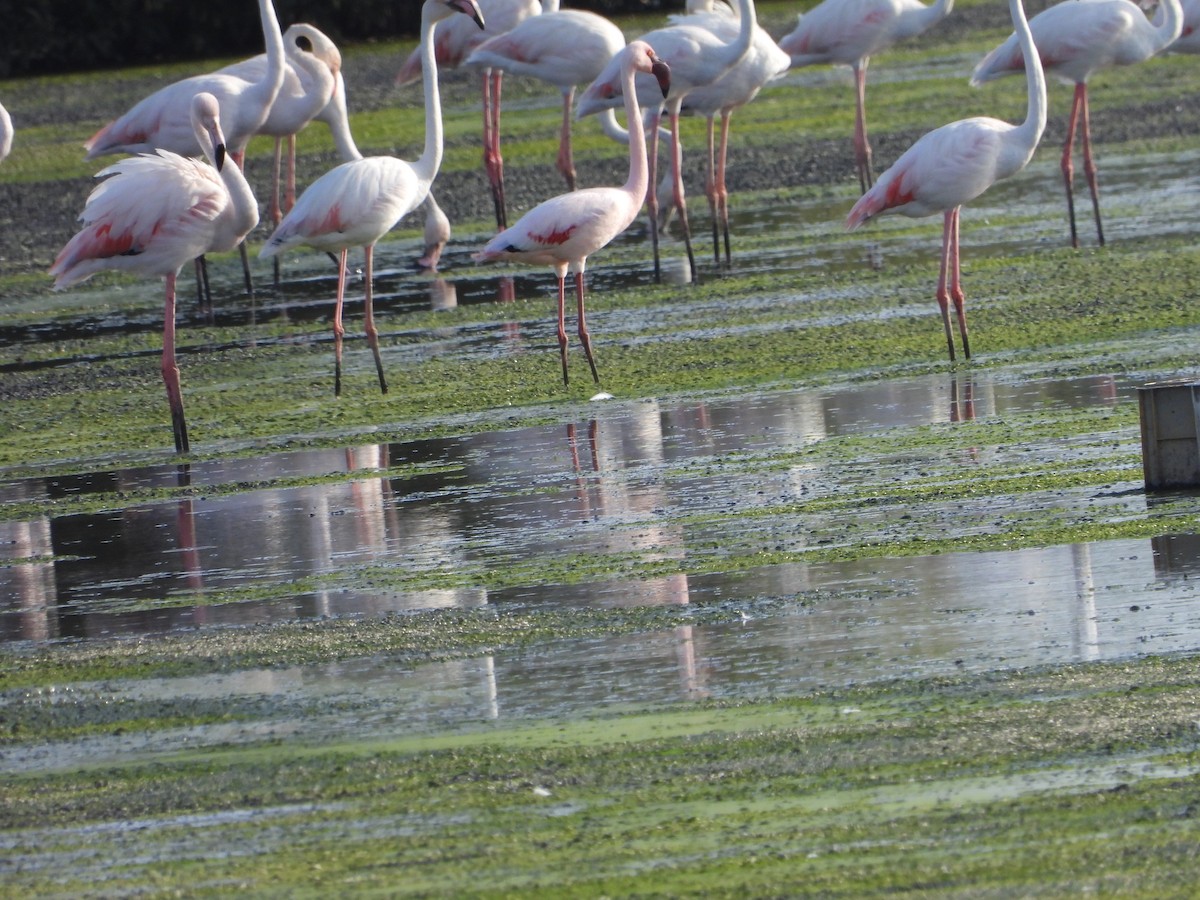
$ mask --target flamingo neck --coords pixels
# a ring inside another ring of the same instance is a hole
[[[411,165],[415,172],[427,185],[432,183],[440,166],[443,153],[443,133],[436,56],[434,42],[434,31],[438,20],[433,17],[431,4],[425,3],[422,8],[422,20],[420,36],[420,46],[425,114],[425,141],[422,155]]]
[[[354,140],[349,126],[344,79],[340,71],[336,75],[333,96],[329,103],[319,116],[328,125],[340,159],[344,162],[364,158]]]
[[[1024,122],[1015,130],[1028,146],[1030,155],[1042,136],[1047,121],[1047,97],[1044,71],[1021,0],[1009,0],[1010,11],[1021,50],[1026,63],[1025,67],[1027,80],[1028,99],[1027,114]]]
[[[1155,53],[1163,49],[1176,41],[1179,37],[1182,31],[1184,15],[1180,0],[1162,0],[1159,6],[1159,14],[1155,16],[1154,30],[1156,38]]]
[[[935,2],[918,10],[907,19],[899,30],[898,39],[915,36],[925,31],[947,16],[953,10],[954,0],[937,0]]]
[[[648,160],[644,127],[641,124],[641,114],[635,86],[635,71],[632,59],[627,56],[622,64],[622,75],[624,103],[628,128],[628,139],[630,155],[630,169],[628,178],[623,189],[632,196],[639,207],[646,195],[649,182]]]
[[[737,9],[739,16],[739,31],[734,41],[727,45],[722,58],[723,67],[727,69],[738,63],[747,52],[752,42],[755,28],[757,24],[754,0],[738,0]]]
[[[265,105],[268,111],[282,85],[285,76],[286,54],[282,33],[272,0],[259,0],[260,16],[265,42],[267,61],[267,72],[264,85],[271,98]]]

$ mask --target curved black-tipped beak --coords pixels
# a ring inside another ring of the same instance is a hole
[[[457,10],[471,17],[476,23],[481,30],[485,28],[485,24],[482,12],[477,4],[476,0],[455,0],[450,4]]]
[[[227,149],[224,143],[217,144],[215,151],[215,156],[216,168],[219,173],[222,169],[227,155]]]
[[[664,98],[668,95],[670,88],[670,69],[667,63],[656,57],[652,57],[652,73],[658,82]]]

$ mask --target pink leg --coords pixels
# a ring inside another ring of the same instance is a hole
[[[948,281],[951,276],[950,267],[950,257],[952,246],[952,234],[954,226],[954,209],[944,213],[944,226],[939,278],[936,297],[943,321],[948,347],[950,361],[955,361],[955,351],[949,316],[949,298]]]
[[[171,412],[175,446],[177,453],[189,453],[190,449],[183,407],[179,372],[175,355],[176,284],[177,274],[173,272],[165,277],[165,295],[163,345],[161,369]]]
[[[296,134],[288,135],[288,162],[286,176],[284,204],[284,212],[290,212],[295,205],[296,195]]]
[[[654,278],[656,283],[661,282],[661,268],[658,235],[658,214],[659,210],[657,192],[658,131],[661,120],[661,106],[657,111],[650,116],[647,149],[649,168],[649,182],[647,191],[646,202],[649,214],[654,266]],[[630,123],[631,127],[638,127],[638,123]]]
[[[1103,246],[1105,242],[1102,228],[1098,194],[1097,169],[1092,156],[1090,133],[1090,118],[1086,82],[1078,86],[1082,93],[1082,140],[1085,174],[1091,193],[1099,245]]]
[[[366,280],[364,300],[364,325],[368,343],[373,353],[382,394],[386,394],[388,390],[379,348],[378,335],[373,313],[373,253],[374,245],[368,245],[364,248],[365,254],[365,276]]]
[[[273,227],[278,226],[282,216],[280,201],[280,195],[282,175],[281,161],[282,157],[282,138],[276,138],[274,144],[273,173],[273,182],[269,208],[269,216]]]
[[[575,274],[575,284],[577,297],[578,319],[578,332],[580,340],[591,369],[595,383],[599,384],[598,374],[592,351],[590,336],[586,324],[584,274],[582,262],[579,269]]]
[[[568,339],[565,326],[565,278],[568,266],[564,263],[556,264],[556,270],[558,290],[558,308],[557,335],[559,344],[564,386],[569,383],[567,356]]]
[[[682,155],[679,131],[679,103],[675,102],[670,112],[673,157],[672,162],[672,170],[674,185],[674,202],[680,218],[692,282],[698,284],[698,274],[695,262],[687,214],[682,173]]]
[[[335,396],[340,396],[341,390],[342,348],[343,344],[344,330],[342,313],[347,273],[347,249],[342,249],[339,254],[338,265],[339,265],[337,291],[333,327],[335,347]]]
[[[1074,140],[1085,87],[1081,84],[1076,84],[1071,111],[1068,122],[1066,139],[1060,164],[1063,175],[1066,193],[1069,218],[1071,241],[1072,247],[1078,247],[1078,241],[1073,196],[1073,179],[1074,171],[1072,159]]]
[[[726,268],[731,268],[731,257],[729,227],[728,192],[725,179],[731,111],[725,111],[722,116],[722,123],[716,170],[717,178],[716,192],[723,236]]]
[[[501,230],[506,228],[506,212],[503,188],[503,163],[500,150],[499,129],[502,70],[487,69],[483,75],[483,108],[484,124],[483,147],[485,168],[493,195],[497,224]]]
[[[572,142],[572,115],[574,91],[574,85],[563,93],[563,114],[557,163],[557,167],[564,178],[570,191],[574,191],[576,187],[576,172],[573,161]]]
[[[960,207],[956,207],[952,212],[953,220],[951,232],[950,276],[950,296],[955,308],[965,358],[970,359],[968,331],[964,305],[965,297],[961,284],[960,271],[959,236]]]
[[[717,194],[716,158],[715,139],[715,122],[714,117],[710,115],[707,120],[706,127],[706,136],[708,156],[707,163],[705,189],[708,201],[712,223],[712,234],[714,262],[719,265],[720,261],[719,236],[719,204]]]
[[[854,144],[857,168],[861,190],[864,192],[873,185],[872,154],[867,135],[865,116],[865,86],[866,72],[869,60],[864,59],[853,67],[856,87],[856,114]]]

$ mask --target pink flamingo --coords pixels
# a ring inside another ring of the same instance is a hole
[[[307,188],[264,245],[259,256],[271,257],[291,247],[304,245],[339,254],[339,271],[334,321],[335,353],[335,394],[341,395],[342,319],[348,248],[361,245],[365,252],[365,331],[373,353],[381,390],[387,392],[373,312],[372,281],[373,252],[375,243],[403,217],[425,202],[440,165],[443,152],[443,133],[433,34],[437,23],[459,12],[468,15],[481,30],[485,24],[475,0],[425,0],[422,6],[420,45],[422,52],[426,136],[423,152],[414,163],[387,156],[360,158],[345,162],[326,173]]]
[[[1182,0],[1181,4],[1183,19],[1180,36],[1168,49],[1171,52],[1191,54],[1200,54],[1200,0]],[[1165,10],[1160,5],[1159,12],[1154,18],[1157,26],[1165,16]]]
[[[203,151],[193,132],[189,116],[191,100],[197,93],[206,92],[216,97],[221,107],[229,154],[241,169],[246,145],[267,119],[285,76],[285,48],[272,0],[258,0],[268,64],[264,76],[257,80],[216,72],[195,76],[167,85],[142,100],[125,113],[96,132],[85,144],[88,159],[119,153],[149,153],[161,148],[185,156],[198,156]],[[248,259],[241,247],[246,292],[253,293]],[[202,286],[206,280],[203,258],[197,261],[197,274]]]
[[[557,165],[570,191],[576,188],[576,173],[573,161],[571,127],[574,96],[577,85],[590,83],[625,45],[624,35],[616,25],[595,13],[577,10],[559,10],[557,0],[547,0],[541,14],[524,19],[508,32],[490,38],[472,51],[465,61],[465,65],[532,77],[552,84],[561,90],[563,109]]]
[[[463,64],[472,51],[490,37],[505,33],[528,17],[540,14],[544,8],[535,0],[481,0],[480,5],[488,24],[482,33],[461,20],[453,20],[440,30],[435,50],[437,64],[445,68],[456,68]],[[502,79],[503,71],[484,67],[482,72],[483,128],[483,153],[484,165],[493,196],[497,224],[502,230],[506,225],[506,212],[503,188],[503,162],[499,146],[499,129]],[[422,58],[419,46],[404,62],[396,78],[396,83],[402,85],[417,79],[422,73]]]
[[[1136,4],[1126,0],[1069,0],[1046,9],[1032,18],[1028,24],[1044,71],[1074,85],[1074,95],[1061,162],[1066,191],[1072,247],[1078,246],[1073,194],[1073,169],[1072,156],[1075,133],[1081,116],[1084,170],[1091,194],[1099,244],[1104,245],[1095,166],[1092,154],[1088,102],[1087,81],[1094,72],[1105,67],[1132,64],[1144,61],[1170,45],[1179,37],[1183,18],[1179,0],[1163,0],[1164,18],[1159,26],[1152,25]],[[1012,36],[988,54],[975,68],[970,84],[976,85],[1022,71],[1030,54]]]
[[[696,280],[696,269],[687,219],[681,168],[681,155],[678,120],[685,97],[694,89],[712,83],[724,74],[747,53],[753,40],[757,24],[753,0],[738,0],[739,23],[733,37],[719,35],[705,25],[685,19],[643,35],[640,39],[652,45],[671,69],[671,90],[665,101],[654,96],[656,89],[654,82],[647,78],[635,78],[640,104],[650,111],[646,125],[650,132],[650,183],[657,181],[657,157],[658,127],[665,107],[672,131],[672,172],[674,183],[674,205],[679,212],[692,279]],[[580,96],[577,115],[583,117],[620,104],[623,90],[618,57],[614,58]],[[658,248],[658,201],[656,192],[650,192],[646,198],[649,209],[656,281],[662,279]]]
[[[708,157],[706,189],[712,223],[714,260],[719,264],[721,260],[718,227],[723,237],[725,266],[731,266],[726,168],[730,119],[733,112],[753,100],[765,84],[786,74],[791,59],[760,26],[755,25],[750,49],[727,72],[710,84],[695,88],[684,97],[682,111],[705,116],[707,124],[707,143]],[[737,20],[727,15],[713,13],[708,21],[711,29],[731,40],[738,26]],[[715,119],[718,114],[722,117],[719,148],[714,139]]]
[[[565,326],[565,278],[569,267],[574,271],[578,310],[578,333],[595,381],[599,380],[586,324],[584,278],[587,257],[608,244],[634,221],[646,197],[649,178],[645,135],[639,127],[629,129],[630,171],[623,187],[592,187],[556,196],[536,206],[511,227],[492,238],[474,258],[482,262],[502,260],[551,265],[556,270],[558,291],[558,335],[564,384],[568,384],[567,337]],[[622,76],[624,103],[628,122],[638,122],[641,115],[634,83],[636,72],[650,73],[664,98],[669,91],[671,74],[668,66],[656,56],[650,45],[642,41],[633,41],[618,54]]]
[[[824,0],[819,5],[801,16],[795,29],[779,41],[779,46],[791,56],[793,68],[829,63],[852,66],[856,88],[856,112],[854,145],[860,188],[864,192],[873,182],[870,145],[867,135],[865,115],[865,81],[870,58],[899,41],[919,35],[943,19],[951,12],[954,0],[938,0],[928,7],[915,0]]]
[[[210,165],[164,150],[125,159],[101,171],[96,177],[112,176],[92,190],[81,216],[84,226],[62,249],[50,270],[57,290],[78,283],[105,268],[165,277],[166,282],[162,363],[161,369],[171,411],[176,451],[183,454],[190,451],[175,353],[175,286],[181,265],[207,252],[221,252],[233,249],[258,222],[258,205],[239,167],[225,164],[226,144],[219,118],[219,103],[213,95],[200,92],[190,105],[195,138]]]
[[[951,360],[956,358],[947,301],[953,298],[965,357],[971,358],[959,265],[959,215],[961,206],[985,192],[994,182],[1017,173],[1029,163],[1044,130],[1046,119],[1046,86],[1041,64],[1036,62],[1027,70],[1027,117],[1017,126],[989,117],[968,118],[945,125],[926,134],[913,144],[854,205],[847,218],[847,229],[853,229],[877,215],[890,212],[917,217],[943,212],[944,222],[941,263],[937,294]],[[1035,58],[1032,35],[1020,0],[1009,0],[1010,11],[1021,46]]]

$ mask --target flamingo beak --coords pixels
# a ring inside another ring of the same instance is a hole
[[[225,143],[221,142],[216,145],[215,154],[216,168],[218,172],[222,171],[223,166],[226,158],[227,150]]]
[[[655,56],[652,56],[652,73],[658,82],[664,98],[668,95],[670,88],[670,69],[667,63]]]
[[[449,5],[458,11],[470,16],[474,20],[481,30],[485,28],[485,24],[482,12],[477,4],[476,0],[451,0]]]

